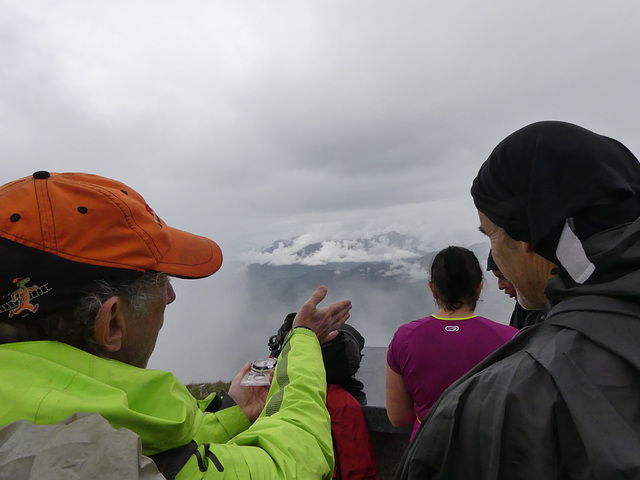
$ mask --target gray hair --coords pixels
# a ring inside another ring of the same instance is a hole
[[[0,322],[0,344],[7,343],[44,340],[57,341],[68,344],[92,354],[101,356],[101,352],[94,340],[94,327],[97,315],[104,302],[112,296],[118,296],[123,303],[133,321],[137,320],[145,314],[149,302],[158,295],[162,294],[166,288],[170,278],[165,274],[156,272],[146,272],[136,279],[117,284],[96,281],[93,290],[83,298],[78,306],[61,310],[36,321],[27,320],[20,322],[4,323]]]

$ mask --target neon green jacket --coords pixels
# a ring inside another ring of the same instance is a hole
[[[265,408],[252,426],[237,405],[211,414],[204,411],[214,396],[198,403],[171,373],[141,369],[117,361],[100,358],[64,344],[53,342],[27,342],[0,345],[0,426],[22,419],[38,424],[56,423],[76,412],[98,412],[116,428],[126,427],[140,436],[144,455],[150,455],[173,449],[193,441],[197,442],[199,454],[192,455],[175,479],[311,479],[330,478],[333,471],[333,455],[329,415],[325,407],[326,381],[319,343],[314,333],[306,329],[297,328],[287,340],[280,356]]]

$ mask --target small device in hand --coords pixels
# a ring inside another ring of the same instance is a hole
[[[239,385],[248,386],[269,386],[271,383],[271,371],[276,367],[277,359],[273,357],[269,357],[264,359],[253,362],[251,366],[251,370],[247,373],[241,381]]]

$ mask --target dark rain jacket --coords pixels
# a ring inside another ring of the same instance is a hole
[[[640,221],[597,234],[584,243],[585,251],[597,269],[585,285],[576,285],[561,268],[548,284],[546,293],[552,307],[544,322],[523,331],[448,389],[427,417],[400,464],[395,479],[529,479],[533,480],[576,479],[640,479]]]
[[[537,310],[525,310],[517,301],[511,316],[509,325],[518,329],[519,330],[534,325],[543,321],[546,317],[547,313],[547,309]]]

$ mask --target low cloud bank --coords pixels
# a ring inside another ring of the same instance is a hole
[[[277,266],[294,265],[316,266],[337,263],[356,263],[385,262],[394,263],[418,258],[425,255],[417,240],[411,237],[394,232],[390,232],[367,237],[333,240],[318,240],[311,234],[304,234],[288,240],[279,240],[268,248],[249,252],[242,259],[248,264],[257,264]]]

